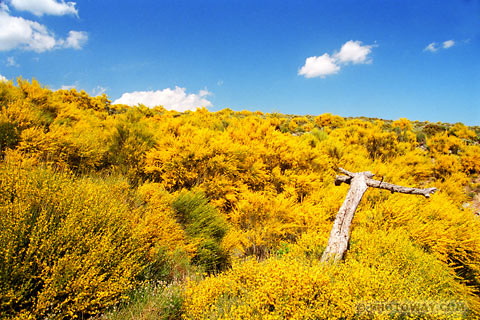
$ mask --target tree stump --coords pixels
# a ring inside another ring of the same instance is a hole
[[[404,187],[372,179],[374,175],[370,172],[361,172],[353,173],[340,168],[339,169],[346,176],[337,176],[335,180],[335,185],[339,185],[344,182],[351,185],[344,201],[336,216],[330,235],[327,246],[321,258],[321,262],[337,262],[342,260],[348,247],[350,235],[350,227],[356,210],[364,194],[369,187],[379,188],[388,190],[392,192],[397,192],[418,195],[422,195],[428,198],[438,189],[430,188],[424,189]]]

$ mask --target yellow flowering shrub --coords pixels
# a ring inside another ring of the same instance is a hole
[[[134,286],[135,277],[142,269],[144,262],[144,249],[148,249],[135,236],[131,221],[132,213],[127,205],[121,187],[117,193],[113,184],[85,179],[74,181],[70,175],[47,169],[30,167],[13,162],[7,162],[0,165],[0,247],[0,317],[62,318],[93,314],[126,298],[123,294]]]
[[[458,154],[458,152],[463,150],[466,144],[464,140],[453,135],[449,135],[446,131],[438,134],[427,140],[427,144],[431,151],[439,153],[448,154]]]
[[[273,257],[260,261],[251,259],[235,263],[231,270],[217,276],[210,276],[199,282],[193,280],[189,282],[185,290],[185,308],[184,319],[323,319],[370,318],[371,314],[362,316],[359,309],[364,302],[436,301],[466,300],[473,314],[478,313],[478,302],[469,299],[469,289],[455,281],[455,277],[448,267],[415,245],[400,232],[371,231],[362,228],[354,232],[352,245],[345,262],[338,265],[327,265],[319,263],[317,259],[307,259],[300,251],[292,250],[292,254],[288,254],[279,258]],[[440,318],[455,318],[460,314],[435,314]],[[378,313],[377,318],[388,318],[388,314]],[[418,318],[418,315],[412,314],[411,318]],[[398,314],[399,318],[406,315]]]
[[[144,120],[145,112],[147,115],[152,111],[144,107],[139,107],[139,108],[127,111],[121,114],[113,122],[113,129],[107,140],[107,149],[106,154],[107,162],[104,166],[111,166],[124,175],[135,185],[140,183],[144,177],[145,157],[145,153],[153,147],[155,143],[153,131],[155,130]]]
[[[335,115],[330,114],[332,113],[328,113],[317,116],[314,120],[317,125],[321,127],[340,127],[344,125],[345,121],[342,117]]]
[[[460,156],[461,161],[464,172],[473,174],[478,173],[476,174],[480,173],[480,146],[478,145],[471,145],[473,146],[468,146],[466,149]]]
[[[478,206],[478,176],[480,169],[478,129],[458,124],[412,122],[403,118],[393,121],[364,118],[343,118],[332,114],[297,116],[225,109],[211,113],[205,108],[181,113],[158,107],[112,105],[106,96],[91,97],[86,92],[73,89],[52,91],[36,82],[17,79],[17,86],[10,82],[0,82],[0,260],[0,317],[21,318],[88,317],[128,299],[129,289],[159,280],[177,281],[180,287],[192,263],[211,273],[202,281],[189,281],[185,290],[184,317],[188,319],[289,318],[396,318],[404,315],[360,314],[358,309],[362,302],[394,301],[457,300],[467,302],[471,318],[479,315],[480,278],[479,221],[471,208]],[[353,220],[350,247],[345,260],[337,266],[319,264],[335,217],[348,191],[349,185],[333,186],[339,166],[351,171],[373,171],[377,180],[413,187],[435,187],[440,190],[429,199],[370,188],[364,196]],[[424,317],[447,318],[451,315],[439,314]]]
[[[241,232],[236,233],[238,244],[237,248],[247,255],[253,254],[260,257],[265,257],[271,249],[276,249],[277,245],[283,240],[294,240],[300,232],[301,225],[294,214],[295,208],[295,199],[287,198],[280,196],[274,197],[270,194],[266,193],[264,194],[260,193],[246,192],[241,195],[241,199],[236,207],[229,215],[229,222],[236,227]]]
[[[155,245],[160,245],[171,253],[178,249],[182,249],[187,252],[193,252],[195,248],[185,245],[186,236],[184,231],[181,226],[175,218],[175,215],[171,207],[171,203],[174,199],[173,195],[169,193],[157,183],[146,183],[138,188],[138,193],[141,199],[146,203],[147,207],[138,218],[138,229],[144,242],[152,244],[152,258],[156,254],[159,248],[155,248]]]

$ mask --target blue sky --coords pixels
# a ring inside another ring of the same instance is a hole
[[[201,1],[161,0],[122,1],[104,0],[78,0],[74,2],[63,2],[59,0],[1,0],[0,5],[0,76],[9,80],[21,76],[27,79],[33,78],[52,89],[76,87],[92,94],[106,93],[112,101],[133,104],[142,103],[146,105],[161,104],[171,109],[183,110],[203,106],[213,111],[229,108],[236,110],[256,110],[294,114],[318,114],[328,112],[344,116],[362,116],[396,119],[402,117],[423,121],[461,122],[471,125],[480,125],[480,0],[422,1],[395,0],[361,1],[334,0],[330,1],[205,0]]]

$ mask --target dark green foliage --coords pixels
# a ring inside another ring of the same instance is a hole
[[[226,222],[213,206],[209,204],[203,193],[183,192],[173,201],[172,206],[175,211],[178,220],[185,229],[187,236],[192,239],[198,241],[197,251],[191,262],[195,264],[204,267],[207,272],[211,272],[219,270],[226,266],[228,261],[227,253],[221,248],[221,242],[227,231],[228,227]]]
[[[432,123],[429,123],[424,126],[423,130],[427,136],[432,136],[438,133],[442,132],[446,130],[446,127],[441,125]]]
[[[140,319],[147,320],[176,320],[182,318],[183,304],[182,288],[177,284],[170,284],[166,285],[149,283],[145,286],[137,289],[130,294],[128,303],[118,305],[109,312],[101,316],[99,319],[110,320],[136,320]]]
[[[146,265],[146,266],[138,276],[138,280],[152,282],[159,281],[169,283],[171,283],[185,276],[190,271],[191,267],[188,257],[184,251],[176,250],[172,255],[166,248],[159,249],[155,260]]]
[[[19,143],[20,137],[18,130],[15,124],[8,122],[0,122],[0,154],[8,148],[13,148]]]
[[[408,142],[408,137],[407,130],[408,132],[407,128],[406,128],[402,130],[401,128],[397,127],[396,127],[392,130],[396,133],[398,142]]]
[[[421,132],[417,132],[416,135],[416,139],[417,143],[419,143],[421,145],[426,145],[426,137],[425,133]]]

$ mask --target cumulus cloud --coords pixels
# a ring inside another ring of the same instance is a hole
[[[67,38],[62,44],[64,48],[72,48],[77,50],[82,49],[83,45],[88,41],[88,36],[86,32],[80,31],[70,31],[68,36]]]
[[[20,47],[28,50],[32,50],[37,52],[41,52],[52,49],[55,46],[56,42],[54,35],[48,31],[46,27],[36,22],[28,20],[18,17],[10,16],[7,10],[0,10],[0,51],[6,51]]]
[[[350,40],[344,44],[341,48],[340,52],[336,53],[334,56],[339,62],[347,64],[347,63],[360,64],[370,63],[373,61],[367,57],[371,53],[372,45],[362,45],[362,41],[356,41]]]
[[[173,90],[169,88],[155,91],[137,91],[128,93],[124,93],[121,97],[113,102],[115,104],[124,104],[133,106],[135,105],[142,104],[149,107],[162,106],[168,110],[175,110],[181,112],[189,110],[194,110],[200,107],[208,107],[213,104],[205,98],[212,93],[202,89],[198,94],[187,94],[185,88],[181,88],[177,86]]]
[[[30,12],[37,16],[43,16],[44,14],[51,15],[56,15],[58,16],[70,14],[78,16],[78,12],[75,7],[76,3],[74,2],[66,2],[63,0],[59,2],[55,0],[10,0],[11,5],[17,10],[26,11]]]
[[[447,49],[452,47],[455,45],[455,41],[453,40],[447,40],[440,44],[433,42],[428,45],[424,48],[424,51],[435,52],[439,50],[440,49]]]
[[[444,41],[443,44],[443,48],[446,49],[447,49],[455,45],[455,41],[453,40],[446,40],[448,41]]]
[[[308,57],[305,62],[305,65],[299,70],[298,74],[306,77],[307,78],[319,77],[324,78],[325,76],[337,73],[341,69],[336,63],[335,59],[331,57],[326,53],[321,56]]]
[[[0,82],[7,82],[8,81],[6,77],[5,77],[0,74]]]
[[[304,66],[302,66],[298,72],[298,75],[302,75],[308,78],[320,77],[324,78],[328,75],[335,74],[339,72],[341,68],[341,65],[356,64],[367,64],[373,62],[369,56],[374,45],[362,45],[362,41],[355,41],[351,40],[343,44],[339,52],[337,52],[331,56],[327,52],[320,56],[313,56],[306,59]]]
[[[4,5],[0,7],[0,51],[7,51],[19,48],[28,51],[42,52],[60,48],[69,48],[80,49],[88,39],[86,32],[71,31],[66,39],[57,39],[53,33],[47,29],[47,27],[37,22],[29,20],[19,17],[11,16],[7,7]]]

